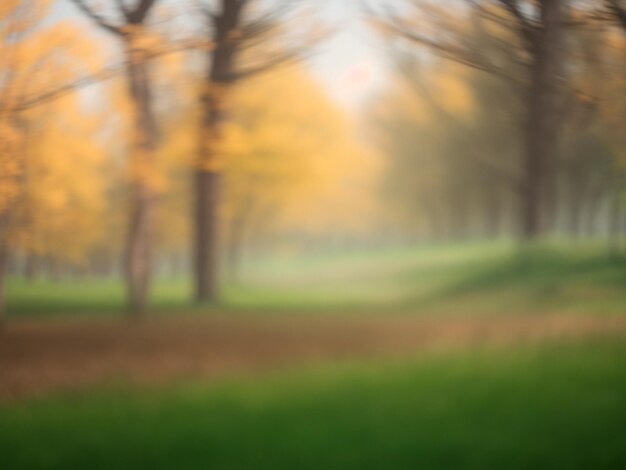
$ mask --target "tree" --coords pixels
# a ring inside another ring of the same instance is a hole
[[[396,234],[410,241],[426,241],[461,240],[476,236],[495,237],[502,235],[509,228],[508,213],[514,201],[515,191],[521,180],[517,164],[519,152],[514,143],[517,111],[513,106],[501,106],[502,100],[511,91],[507,85],[491,76],[448,61],[419,58],[411,54],[401,54],[397,60],[401,71],[389,85],[390,90],[380,97],[373,110],[373,130],[378,130],[377,143],[389,158],[384,195],[390,208],[394,208],[391,226],[396,227]]]
[[[454,29],[456,25],[450,20],[447,6],[432,7],[428,12],[441,18],[438,27],[444,26],[445,35],[421,31],[411,22],[397,15],[389,14],[381,20],[385,30],[412,42],[425,46],[443,57],[517,83],[525,106],[525,114],[520,132],[524,146],[522,161],[522,181],[520,185],[520,207],[518,214],[521,232],[524,239],[531,240],[537,237],[552,220],[554,164],[559,134],[559,98],[558,93],[562,86],[562,61],[563,27],[566,17],[565,11],[566,0],[540,0],[536,2],[517,0],[468,0],[474,16],[474,23],[488,31],[499,31],[500,37],[494,39],[505,53],[513,55],[525,72],[520,81],[517,75],[512,75],[472,42],[467,40],[467,36]],[[506,34],[514,31],[514,36],[509,39],[502,33],[503,27]],[[519,99],[514,94],[511,99]]]
[[[98,136],[99,127],[104,123],[104,117],[98,114],[89,114],[82,110],[76,96],[69,95],[50,104],[31,110],[28,114],[29,130],[25,161],[23,166],[21,196],[14,209],[15,223],[13,229],[13,252],[46,261],[53,273],[60,273],[65,266],[84,266],[91,254],[107,233],[105,224],[106,192],[110,182],[103,142]]]
[[[152,266],[152,245],[155,204],[154,175],[154,162],[158,136],[157,125],[153,105],[152,87],[148,57],[150,38],[146,23],[147,19],[158,0],[135,0],[132,5],[121,0],[115,2],[118,20],[108,19],[85,0],[71,0],[79,9],[101,29],[111,34],[121,42],[126,59],[126,78],[132,105],[134,135],[131,143],[130,172],[130,210],[124,262],[128,307],[131,315],[141,315],[146,309],[149,296]]]
[[[225,189],[221,208],[228,269],[233,279],[237,279],[245,248],[276,248],[280,245],[295,245],[306,236],[310,240],[320,240],[332,235],[357,236],[372,227],[376,209],[375,198],[377,194],[380,162],[374,153],[356,140],[354,124],[330,99],[319,84],[303,70],[294,67],[279,74],[251,79],[237,88],[232,97],[234,110],[230,124],[226,128],[220,153],[226,157],[224,169]],[[280,94],[281,100],[274,99]]]
[[[69,93],[74,87],[57,88],[59,83],[73,83],[77,74],[91,69],[98,56],[87,41],[81,43],[76,40],[76,29],[66,24],[51,24],[44,21],[52,2],[43,0],[13,0],[3,3],[0,9],[0,318],[4,312],[5,305],[4,284],[9,256],[18,244],[19,232],[23,226],[19,211],[25,194],[26,171],[33,148],[32,134],[37,130],[37,116],[33,115],[33,108],[45,98]]]
[[[356,237],[371,226],[378,161],[371,151],[355,143],[355,125],[332,101],[325,93],[322,86],[301,67],[291,66],[271,74],[258,75],[238,83],[228,94],[229,119],[223,124],[221,138],[213,150],[223,159],[220,174],[224,184],[217,210],[219,236],[224,257],[220,272],[229,274],[236,280],[244,255],[277,248],[281,241],[294,245],[305,236],[321,240],[330,232]],[[159,246],[171,256],[172,262],[181,264],[189,246],[180,241],[191,228],[185,210],[189,197],[189,182],[184,172],[197,167],[190,157],[197,132],[192,123],[197,122],[198,104],[191,95],[192,86],[181,86],[183,79],[176,75],[168,88],[176,93],[175,105],[170,107],[172,118],[163,120],[164,144],[159,150],[168,169],[164,203],[159,207]]]
[[[618,138],[613,140],[618,140],[619,149],[618,152],[622,154],[622,161],[617,162],[618,170],[612,179],[612,186],[610,223],[609,232],[611,236],[611,251],[613,255],[619,252],[620,248],[620,232],[625,232],[626,226],[623,204],[624,200],[624,190],[626,159],[623,158],[623,149],[625,144],[622,130],[618,130],[617,134]],[[626,4],[621,0],[604,0],[605,11],[604,15],[600,15],[601,18],[608,19],[609,23],[618,26],[623,33],[622,37],[626,36]],[[619,129],[623,129],[623,124],[626,114],[626,103],[622,100],[615,100],[612,95],[610,98],[613,105],[619,108],[617,112],[618,116],[617,124]],[[624,52],[624,41],[622,38],[621,46],[617,48],[623,62]],[[620,68],[620,81],[623,86],[624,80],[624,70]],[[623,96],[623,90],[620,95]]]
[[[606,11],[608,18],[610,18],[616,23],[624,30],[626,31],[626,4],[621,0],[605,0]]]
[[[200,134],[195,175],[196,195],[194,219],[195,223],[194,252],[195,268],[195,298],[199,302],[216,301],[219,296],[219,265],[220,241],[219,210],[222,190],[224,161],[218,149],[224,134],[224,128],[229,120],[230,106],[229,101],[233,86],[243,80],[297,59],[301,54],[300,48],[282,48],[278,51],[264,52],[262,48],[253,63],[242,63],[246,51],[253,47],[257,50],[270,38],[280,32],[279,20],[290,7],[289,2],[282,2],[265,13],[254,14],[251,6],[261,4],[256,0],[220,0],[214,10],[205,4],[199,8],[208,24],[207,41],[210,46],[207,54],[208,66],[201,95],[201,113],[199,130]]]

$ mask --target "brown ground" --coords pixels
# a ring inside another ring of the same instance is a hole
[[[155,319],[139,324],[110,320],[58,320],[16,321],[7,325],[0,335],[0,401],[34,396],[56,391],[89,387],[117,379],[143,384],[169,382],[177,379],[216,378],[235,373],[261,371],[313,361],[408,355],[432,350],[526,342],[612,332],[626,336],[626,317],[547,316],[461,318],[457,317],[440,318],[399,316],[374,318],[271,317],[265,318],[213,318],[187,317],[175,319]]]

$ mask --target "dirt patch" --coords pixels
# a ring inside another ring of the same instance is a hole
[[[17,321],[8,324],[0,335],[0,401],[31,397],[57,391],[86,388],[117,379],[140,383],[165,383],[180,379],[217,378],[243,372],[262,371],[312,361],[410,355],[421,351],[490,345],[500,345],[603,333],[626,334],[626,317],[561,316],[480,317],[476,318],[387,316],[374,318],[329,318],[297,316],[282,317],[222,318],[185,317],[174,319],[154,319],[138,324],[116,321],[57,320]]]

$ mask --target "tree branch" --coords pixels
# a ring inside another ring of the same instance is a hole
[[[292,10],[294,2],[283,2],[272,10],[242,26],[242,39],[244,40],[253,39],[271,32],[279,27],[279,20],[291,10]]]
[[[249,66],[233,73],[235,75],[231,78],[235,81],[244,79],[267,72],[272,69],[282,66],[299,62],[305,56],[300,49],[293,49],[295,50],[278,53],[272,57],[270,57],[261,63]]]
[[[521,183],[521,177],[518,171],[499,160],[491,157],[485,153],[480,151],[473,145],[466,145],[467,155],[473,160],[509,181],[513,187],[518,187]],[[409,80],[410,85],[414,86],[419,95],[439,118],[443,120],[451,123],[467,132],[469,130],[468,126],[458,119],[433,99],[432,95],[422,80],[416,79],[419,74],[411,73],[405,73],[406,78]]]
[[[75,80],[51,89],[29,96],[25,97],[15,104],[4,111],[9,113],[23,111],[38,105],[44,104],[59,98],[79,89],[110,79],[125,71],[129,62],[126,61],[119,64],[106,67],[92,74],[84,76]],[[186,50],[203,49],[207,47],[206,42],[191,41],[182,41],[178,43],[171,44],[167,49],[150,51],[145,54],[144,60],[150,60],[165,56],[168,54],[179,52]]]
[[[210,21],[211,25],[215,26],[215,25],[219,18],[219,16],[216,12],[212,10],[200,0],[193,1],[193,3],[195,10],[205,17]]]
[[[127,20],[128,20],[130,12],[130,11],[127,7],[124,2],[124,0],[113,0],[116,4],[118,9]]]
[[[531,22],[522,12],[519,7],[517,0],[499,0],[504,6],[513,16],[517,21],[521,33],[524,38],[531,47],[535,47],[536,43],[536,32],[535,28]]]
[[[471,51],[465,50],[457,46],[451,44],[447,44],[413,33],[400,25],[387,22],[385,27],[403,38],[413,42],[421,44],[439,53],[442,57],[490,74],[514,83],[521,83],[520,79],[509,74],[501,68],[487,61],[484,57],[481,58]]]
[[[626,8],[622,7],[618,2],[618,0],[605,0],[607,4],[608,9],[612,12],[615,17],[624,30],[626,30]]]
[[[114,25],[109,22],[102,16],[97,13],[90,7],[86,4],[84,0],[69,0],[87,16],[100,27],[114,34],[119,36],[123,35],[123,32],[119,26]]]
[[[126,17],[129,23],[134,24],[140,24],[144,22],[148,14],[152,8],[155,4],[157,0],[139,0],[135,8],[127,10],[127,14]]]

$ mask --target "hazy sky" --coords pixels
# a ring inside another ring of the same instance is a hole
[[[318,47],[318,51],[310,60],[314,73],[338,102],[350,109],[356,109],[384,83],[386,72],[383,62],[378,52],[379,46],[376,38],[364,23],[359,0],[318,0],[311,3],[311,11],[333,30],[333,36]],[[60,18],[75,18],[80,21],[84,21],[69,0],[57,0],[54,16]]]
[[[359,0],[327,0],[317,5],[324,5],[323,17],[335,28],[335,33],[330,40],[321,46],[319,54],[313,59],[314,69],[316,73],[327,86],[332,95],[342,103],[351,107],[359,104],[384,83],[386,72],[385,66],[379,52],[381,45],[376,37],[364,22],[363,14]]]

